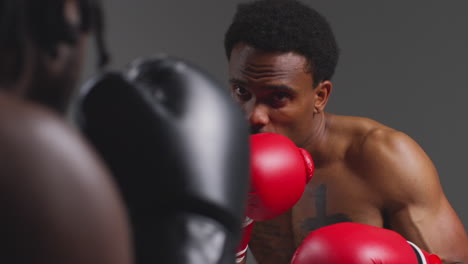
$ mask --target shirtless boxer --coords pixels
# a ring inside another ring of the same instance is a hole
[[[0,0],[0,7],[0,159],[0,263],[36,263],[61,264],[65,263],[130,264],[132,259],[127,218],[119,196],[106,168],[89,146],[65,121],[65,114],[72,91],[79,74],[84,45],[88,33],[95,28],[98,8],[94,1],[63,0]]]
[[[297,146],[308,150],[316,163],[315,177],[309,182],[301,199],[289,212],[269,221],[256,222],[249,245],[259,264],[288,264],[295,251],[309,233],[321,227],[341,222],[354,222],[392,229],[425,250],[440,256],[445,263],[468,262],[468,239],[463,225],[443,192],[436,169],[430,159],[417,143],[407,135],[367,118],[334,115],[324,111],[333,86],[331,81],[338,58],[338,50],[332,30],[326,20],[313,9],[297,1],[262,0],[240,5],[225,36],[225,49],[229,64],[229,79],[232,94],[241,106],[250,122],[252,133],[273,132],[288,136]]]

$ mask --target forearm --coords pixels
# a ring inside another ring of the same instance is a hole
[[[236,264],[246,264],[246,262],[247,258],[245,257],[241,260],[239,261],[241,262],[237,262],[237,259],[235,263]]]

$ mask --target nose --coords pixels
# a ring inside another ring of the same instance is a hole
[[[264,127],[269,123],[268,109],[269,108],[262,104],[255,104],[251,110],[246,112],[248,120],[251,127],[252,133],[258,133]]]

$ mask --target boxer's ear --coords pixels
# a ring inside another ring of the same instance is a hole
[[[330,94],[332,90],[332,84],[330,81],[326,80],[319,83],[314,89],[315,96],[314,105],[314,113],[319,113],[323,112],[325,107],[327,104]]]

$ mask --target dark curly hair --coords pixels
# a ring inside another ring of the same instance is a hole
[[[330,80],[333,76],[339,55],[339,50],[333,33],[331,27],[325,18],[315,10],[296,0],[258,0],[253,2],[239,4],[232,23],[226,32],[224,42],[227,58],[229,59],[234,46],[239,43],[244,43],[256,48],[264,51],[283,52],[295,52],[302,55],[307,58],[309,70],[313,75],[314,79],[314,87],[320,82],[326,80]]]
[[[77,28],[72,27],[66,20],[64,16],[64,8],[65,0],[0,0],[0,54],[9,56],[7,61],[4,57],[0,65],[0,81],[5,82],[14,82],[19,76],[24,67],[23,63],[26,43],[31,43],[45,53],[53,57],[56,56],[57,47],[60,42],[75,44],[77,40],[77,33],[84,32],[95,31],[96,41],[99,54],[98,66],[104,66],[107,62],[109,58],[104,44],[102,34],[103,26],[100,0],[77,0],[80,9],[81,21],[81,25]]]

